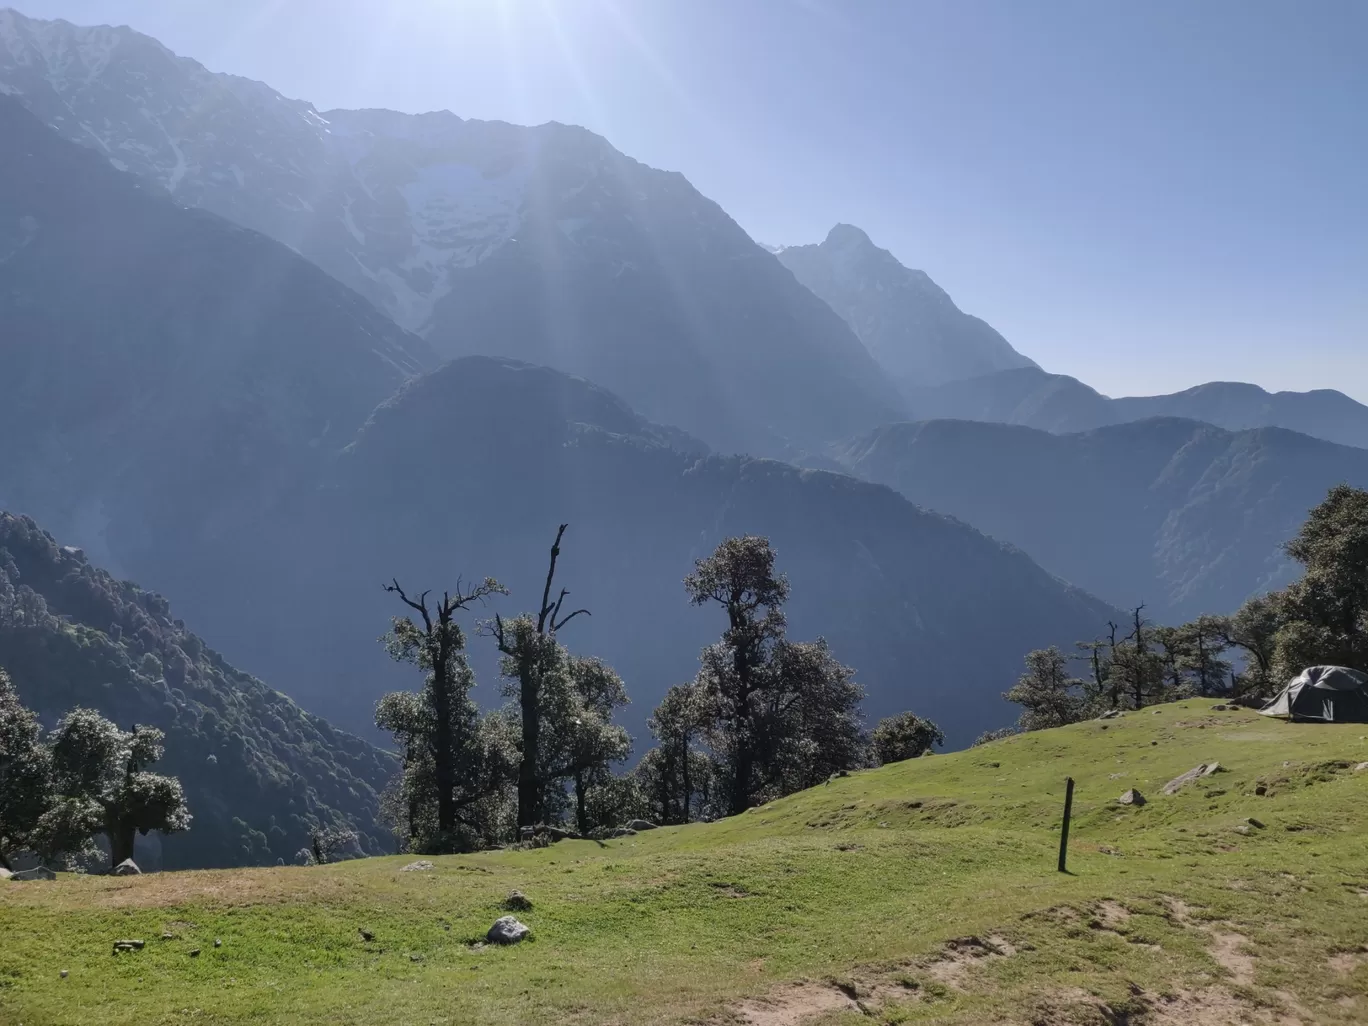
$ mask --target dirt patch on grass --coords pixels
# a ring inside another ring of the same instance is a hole
[[[941,955],[924,967],[926,972],[937,981],[956,989],[963,989],[963,979],[971,968],[986,961],[1015,954],[1015,948],[1003,937],[994,935],[981,939],[975,936],[959,938],[947,942]]]
[[[855,998],[845,990],[834,985],[803,982],[777,988],[764,998],[744,1002],[734,1008],[732,1019],[747,1026],[801,1026],[822,1016],[841,1011],[861,1011]]]
[[[1351,951],[1334,953],[1327,961],[1327,965],[1335,972],[1346,975],[1351,974],[1360,966],[1368,963],[1368,954],[1363,951]]]
[[[1236,1026],[1240,1024],[1259,1023],[1268,1026],[1303,1026],[1303,1020],[1269,1008],[1257,1007],[1221,988],[1214,987],[1192,991],[1184,990],[1152,1002],[1144,1013],[1136,1020],[1147,1026]]]
[[[1255,962],[1253,956],[1242,950],[1248,939],[1239,933],[1214,930],[1210,932],[1214,942],[1212,953],[1216,961],[1231,974],[1232,979],[1238,984],[1247,985],[1253,983]]]

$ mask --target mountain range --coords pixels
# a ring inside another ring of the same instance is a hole
[[[1148,615],[1161,622],[1180,622],[1204,613],[1230,613],[1250,596],[1287,584],[1299,570],[1281,549],[1331,487],[1344,482],[1368,488],[1368,450],[1342,446],[1276,427],[1230,431],[1190,420],[1160,418],[1061,435],[1019,426],[943,420],[885,426],[849,445],[840,460],[854,474],[892,486],[914,502],[960,517],[995,537],[1022,547],[1051,571],[1124,608],[1146,604]]]
[[[866,687],[870,717],[912,708],[939,721],[955,743],[1012,715],[999,700],[1029,649],[1094,637],[1119,608],[1143,602],[1161,619],[1224,610],[1289,573],[1278,547],[1330,483],[1360,479],[1361,452],[1269,426],[1351,441],[1364,409],[1338,393],[1267,394],[1248,386],[1213,384],[1165,398],[1108,399],[1071,378],[1046,373],[854,227],[839,224],[821,245],[766,250],[679,175],[639,165],[584,129],[466,121],[446,112],[320,111],[245,79],[212,73],[128,28],[81,28],[0,11],[0,320],[0,507],[28,514],[112,573],[169,595],[218,650],[346,729],[366,734],[380,692],[414,683],[373,641],[397,609],[379,585],[397,576],[417,590],[493,574],[514,591],[488,611],[515,612],[537,596],[555,523],[571,523],[560,572],[593,617],[577,619],[569,644],[615,663],[636,699],[628,721],[639,736],[657,697],[693,673],[698,652],[723,626],[686,603],[680,579],[727,534],[768,534],[794,587],[789,619],[796,638],[824,634]],[[495,703],[496,658],[469,623],[484,704]]]
[[[1034,366],[997,372],[935,386],[909,389],[906,396],[917,420],[955,418],[1032,427],[1056,433],[1075,432],[1158,417],[1173,417],[1203,421],[1235,432],[1264,427],[1281,427],[1342,445],[1368,449],[1368,407],[1335,390],[1324,389],[1307,392],[1270,392],[1249,383],[1211,382],[1169,395],[1109,398],[1070,376],[1048,373]]]
[[[719,447],[775,454],[799,451],[902,415],[902,398],[847,325],[680,175],[640,165],[584,129],[550,123],[534,128],[462,119],[446,111],[413,116],[384,110],[321,111],[244,78],[212,73],[125,26],[86,28],[0,11],[0,91],[12,94],[55,131],[190,206],[201,207],[285,243],[369,300],[403,327],[423,335],[442,356],[487,353],[547,364],[604,383],[654,420],[677,425]]]
[[[831,472],[803,470],[772,460],[708,454],[702,444],[650,423],[598,385],[544,367],[470,356],[413,380],[377,409],[344,452],[322,470],[316,490],[298,493],[272,515],[190,550],[168,553],[149,574],[199,621],[215,624],[214,642],[270,679],[290,682],[292,695],[345,727],[364,728],[381,682],[396,678],[375,638],[389,617],[401,611],[379,585],[395,577],[413,590],[450,588],[459,578],[497,577],[513,592],[471,619],[527,608],[539,594],[556,521],[569,523],[556,578],[592,616],[577,619],[562,639],[574,649],[602,656],[620,670],[634,702],[626,721],[637,736],[665,688],[693,677],[699,651],[725,628],[715,614],[689,607],[681,579],[727,535],[768,535],[793,586],[788,619],[794,637],[824,636],[867,688],[866,712],[872,719],[910,706],[935,718],[958,743],[1010,716],[997,697],[1029,648],[1093,635],[1115,610],[1040,569],[1029,557],[956,520],[918,508],[890,489]],[[493,644],[476,637],[470,650],[481,679],[492,682],[496,668]],[[492,687],[482,686],[483,702],[496,701]]]
[[[924,271],[906,268],[887,250],[876,247],[862,229],[838,223],[820,244],[783,247],[776,252],[780,260],[802,283],[842,316],[893,380],[905,391],[976,377],[1000,370],[1037,367],[1034,362],[1016,351],[1001,334],[979,318],[964,313]]]

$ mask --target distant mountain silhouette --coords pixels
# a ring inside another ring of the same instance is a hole
[[[996,330],[978,318],[962,312],[942,289],[923,271],[906,268],[891,253],[874,245],[864,231],[851,225],[837,224],[821,244],[778,248],[779,259],[795,276],[848,322],[882,367],[905,390],[969,378],[1004,369],[1035,366],[1034,362],[1016,351]]]
[[[1163,418],[1110,426],[1083,433],[1055,435],[1025,427],[947,420],[890,425],[857,440],[839,456],[854,474],[891,486],[921,505],[965,519],[992,536],[1021,547],[1047,569],[1122,607],[1146,603],[1148,615],[1173,622],[1208,612],[1231,612],[1249,596],[1288,583],[1296,567],[1280,550],[1332,486],[1343,482],[1368,487],[1368,450],[1341,446],[1275,427],[1234,432],[1187,420]]]
[[[1280,427],[1343,445],[1368,448],[1368,408],[1336,390],[1272,393],[1251,384],[1217,381],[1165,396],[1109,398],[1073,378],[1030,367],[999,372],[935,387],[909,389],[907,398],[917,419],[963,419],[1027,426],[1053,432],[1073,432],[1156,417],[1176,417],[1201,421],[1234,431],[1263,427]]]

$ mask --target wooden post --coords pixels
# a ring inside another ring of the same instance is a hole
[[[1066,866],[1067,850],[1074,785],[1073,777],[1068,777],[1066,781],[1066,792],[1063,819],[1062,823],[1058,862],[1058,871],[1062,873],[1067,872]]]

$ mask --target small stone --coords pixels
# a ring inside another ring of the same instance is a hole
[[[1263,796],[1267,794],[1268,789],[1265,784],[1258,784],[1255,788],[1254,793],[1258,796]]]
[[[510,911],[519,911],[523,912],[532,910],[533,905],[531,900],[524,895],[521,891],[513,890],[502,903],[502,907]]]
[[[214,941],[214,947],[219,949],[222,945],[221,939],[216,938]]]
[[[64,979],[68,978],[69,974],[69,970],[64,969],[60,971],[60,978]]]
[[[627,828],[636,831],[644,831],[656,829],[657,825],[649,821],[642,819],[632,819],[626,823]],[[841,771],[843,775],[845,771]]]
[[[411,962],[415,962],[415,963],[423,961],[423,956],[417,953],[413,953],[409,956]]]
[[[487,939],[490,943],[505,944],[513,944],[521,942],[530,933],[530,929],[512,916],[504,916],[495,921],[487,933]]]
[[[1225,704],[1217,704],[1212,706],[1212,711],[1225,711],[1227,707]]]
[[[175,935],[170,932],[164,932],[161,936],[161,941],[170,941],[175,939]]]
[[[120,939],[113,942],[113,952],[116,954],[122,951],[127,951],[142,950],[146,943],[140,939]]]
[[[1261,820],[1251,817],[1246,820],[1248,825],[1257,829],[1264,829],[1265,825]]]
[[[194,948],[189,951],[189,956],[193,958],[199,956],[201,952],[201,948]]]
[[[1117,800],[1121,804],[1127,805],[1142,806],[1146,804],[1147,800],[1138,789],[1132,788],[1121,794]]]
[[[1111,709],[1104,712],[1097,717],[1100,720],[1110,719],[1119,717],[1121,715],[1121,711],[1117,709]]]
[[[419,860],[401,867],[400,871],[405,872],[428,871],[434,869],[434,863],[429,860]]]
[[[1157,746],[1158,742],[1157,740],[1151,740],[1150,743],[1153,746]]]
[[[365,929],[359,929],[359,934],[366,943],[374,940],[374,933]]]
[[[1353,771],[1356,772],[1360,772],[1368,769],[1368,762],[1360,762],[1354,766]]]

